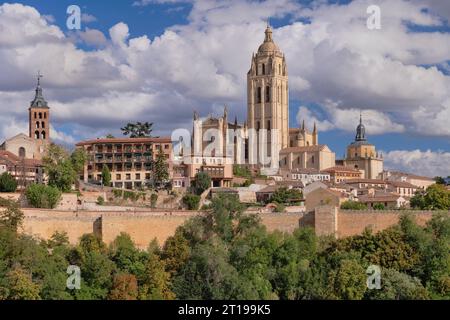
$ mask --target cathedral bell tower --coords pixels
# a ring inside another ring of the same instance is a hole
[[[44,98],[42,92],[42,88],[40,82],[42,75],[38,72],[37,79],[37,86],[35,91],[35,95],[34,99],[31,103],[29,109],[29,137],[37,141],[38,142],[45,143],[49,141],[50,137],[49,123],[50,119],[50,110],[48,106],[47,102]]]
[[[272,35],[272,28],[267,24],[264,41],[260,46],[257,53],[252,55],[251,66],[247,76],[247,86],[248,108],[247,112],[248,118],[248,128],[253,129],[258,136],[261,129],[267,129],[267,147],[265,151],[266,156],[272,157],[271,165],[263,164],[264,167],[273,166],[278,166],[279,153],[281,149],[288,147],[289,140],[288,87],[288,80],[287,67],[285,57],[273,40]],[[257,165],[262,163],[259,160],[261,155],[260,150],[261,145],[258,139],[257,147],[249,148],[249,160],[253,165],[256,159],[258,159]],[[274,140],[272,131],[278,133]]]

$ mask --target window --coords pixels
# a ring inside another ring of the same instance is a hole
[[[48,118],[47,117],[47,113],[45,111],[44,113],[44,119]]]
[[[121,180],[121,174],[116,174],[116,180]]]
[[[140,180],[141,178],[141,177],[140,173],[136,173],[135,177],[136,175],[136,180]]]
[[[39,119],[42,119],[42,114],[43,113],[39,112]]]
[[[265,64],[262,64],[262,75],[265,75]]]
[[[34,117],[36,120],[37,116],[37,112],[34,112]]]
[[[43,130],[41,134],[42,138],[42,139],[46,139],[46,132],[44,131]]]
[[[279,73],[281,76],[281,64],[279,64]]]
[[[24,158],[26,157],[26,151],[24,147],[20,147],[19,150],[19,157]]]
[[[265,102],[270,102],[270,87],[268,86],[266,86],[265,95],[266,99],[265,97]]]
[[[39,131],[35,131],[35,139],[39,139],[40,138],[40,134]]]
[[[267,130],[271,130],[271,122],[269,119],[267,122]]]
[[[41,122],[41,128],[45,128],[45,122]]]
[[[126,174],[126,180],[131,180],[131,174],[127,173],[129,174]]]
[[[262,97],[261,87],[258,87],[257,90],[257,103],[261,103]]]
[[[167,143],[164,147],[165,149],[169,149],[169,145]]]
[[[261,122],[257,121],[257,125],[256,128],[258,132],[260,129],[260,123]]]
[[[316,157],[312,156],[311,160],[314,165],[315,159],[315,158]]]

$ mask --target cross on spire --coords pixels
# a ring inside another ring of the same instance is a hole
[[[43,76],[40,71],[41,70],[38,70],[37,77],[37,82],[38,80],[37,85],[40,86],[40,79],[44,77]]]

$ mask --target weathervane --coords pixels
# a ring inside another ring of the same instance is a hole
[[[40,80],[43,76],[40,72],[40,70],[38,70],[37,77],[38,83],[38,87],[40,84]]]

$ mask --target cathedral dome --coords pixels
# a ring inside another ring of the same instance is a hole
[[[272,30],[270,26],[268,25],[265,31],[265,38],[263,44],[262,43],[258,49],[258,52],[261,53],[276,52],[280,52],[280,51],[279,47],[275,44],[272,38]]]

